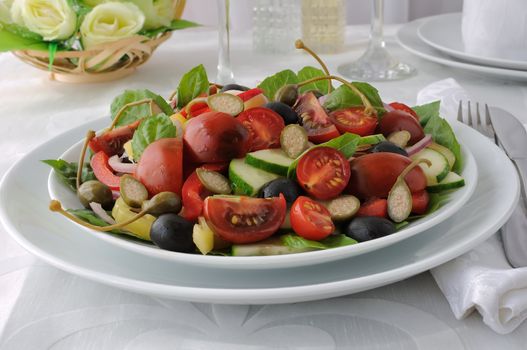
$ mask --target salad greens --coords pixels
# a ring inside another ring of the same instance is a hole
[[[147,89],[139,89],[137,90],[126,90],[121,94],[114,98],[111,105],[111,118],[113,120],[121,108],[127,104],[145,99],[153,99],[154,103],[158,106],[161,111],[167,115],[173,115],[173,110],[170,106],[162,97]],[[130,124],[137,120],[151,116],[150,104],[143,104],[141,105],[133,106],[126,109],[121,116],[116,126],[116,127]]]
[[[94,213],[92,210],[88,209],[68,209],[68,212],[85,221],[93,225],[103,227],[110,225],[107,223]],[[124,234],[128,235],[125,231],[119,230],[111,230],[113,231],[108,231],[115,234]],[[111,215],[111,212],[108,212],[108,215]]]
[[[165,113],[161,113],[154,116],[149,117],[143,120],[134,134],[132,140],[132,146],[134,157],[134,159],[139,160],[146,147],[151,143],[159,139],[175,137],[177,134],[177,129],[174,125],[169,117]]]
[[[324,102],[324,107],[330,110],[334,110],[352,107],[363,106],[362,101],[359,96],[348,87],[344,85],[342,85],[328,95]],[[366,96],[379,115],[382,115],[385,111],[382,101],[376,88],[367,83],[361,82],[352,82],[351,84],[353,85]]]
[[[313,78],[325,76],[325,73],[320,69],[310,66],[306,66],[300,70],[297,74],[298,78],[298,81],[305,81]],[[329,86],[328,81],[318,81],[302,86],[299,90],[300,93],[306,92],[310,90],[316,90],[320,91],[324,95],[329,93]]]
[[[179,85],[177,89],[177,107],[182,108],[188,104],[191,100],[197,97],[201,94],[204,93],[208,95],[209,85],[210,85],[205,68],[202,64],[201,64],[191,69],[188,73],[184,74],[180,81]]]
[[[333,248],[346,246],[356,244],[357,241],[343,234],[331,235],[319,241],[315,241],[306,239],[299,236],[295,234],[287,234],[280,237],[284,245],[295,249],[299,249],[306,248],[320,250]]]
[[[280,88],[286,85],[291,84],[295,84],[299,82],[298,76],[290,69],[286,69],[264,79],[257,87],[264,91],[264,95],[270,100],[273,100],[276,93]]]
[[[42,162],[52,167],[58,175],[60,180],[75,192],[77,190],[76,185],[76,180],[78,168],[78,164],[71,161],[71,163],[61,159],[53,160],[54,159],[42,160]],[[82,180],[83,182],[96,179],[94,174],[89,164],[84,164],[82,174]]]

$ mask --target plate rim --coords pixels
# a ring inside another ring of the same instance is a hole
[[[312,265],[345,259],[382,249],[419,234],[443,222],[456,213],[472,196],[477,186],[478,176],[478,168],[470,149],[460,141],[462,151],[464,156],[465,166],[471,166],[467,173],[472,174],[472,179],[466,179],[466,186],[459,190],[463,192],[455,202],[450,202],[435,212],[433,216],[415,225],[394,234],[377,239],[348,246],[296,254],[269,256],[226,257],[222,256],[205,256],[198,254],[191,254],[174,252],[161,249],[129,240],[125,238],[91,230],[80,225],[76,224],[78,228],[85,231],[110,244],[126,250],[175,263],[181,263],[206,267],[221,267],[231,269],[248,269],[261,270],[269,267],[278,268],[287,268]],[[48,192],[51,198],[61,200],[56,196],[55,186],[64,186],[57,180],[54,170],[50,170],[48,178]],[[79,140],[58,157],[60,158],[80,147],[83,141]],[[97,119],[102,123],[104,118]]]
[[[426,27],[451,20],[459,23],[459,29],[461,29],[461,25],[462,13],[451,13],[428,17],[420,25],[417,30],[417,35],[423,42],[436,49],[454,57],[472,63],[483,64],[497,68],[525,71],[527,70],[527,61],[521,61],[508,59],[504,59],[496,57],[480,56],[455,49],[456,48],[445,46],[445,43],[439,43],[432,39],[428,33],[426,32],[432,29]],[[450,25],[445,27],[453,28]],[[461,31],[459,34],[461,38]]]
[[[478,65],[459,61],[452,59],[447,55],[429,46],[420,39],[417,34],[417,27],[429,17],[421,18],[404,24],[398,29],[395,36],[398,44],[411,53],[424,59],[433,62],[460,69],[475,73],[483,73],[491,76],[498,77],[502,79],[506,78],[523,82],[527,80],[527,71],[516,70]],[[413,40],[418,40],[427,49],[435,51],[432,53],[423,52],[422,48],[416,48],[414,44],[409,42],[403,37],[407,35],[411,36]]]
[[[453,248],[441,250],[418,261],[393,269],[384,270],[374,274],[326,283],[316,283],[300,286],[265,288],[232,289],[220,288],[186,287],[139,281],[132,278],[126,278],[103,272],[94,272],[89,269],[72,265],[64,260],[54,257],[24,238],[8,220],[4,201],[0,200],[0,220],[12,238],[33,254],[61,269],[104,284],[120,288],[150,295],[200,302],[239,304],[254,304],[285,303],[314,300],[345,295],[376,287],[409,277],[456,257],[482,242],[490,236],[505,222],[512,212],[519,197],[519,180],[514,168],[510,165],[514,175],[511,184],[515,189],[515,197],[502,217],[484,230],[474,239],[462,238]],[[5,173],[0,183],[0,199],[4,196],[5,189],[3,185],[17,166],[31,155],[27,154],[17,162]]]

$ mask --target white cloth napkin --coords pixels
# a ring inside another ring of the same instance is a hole
[[[512,268],[505,256],[502,243],[499,235],[495,235],[488,240],[471,251],[453,260],[431,270],[436,282],[448,301],[456,318],[463,319],[476,310],[482,315],[484,323],[498,333],[503,334],[510,333],[527,318],[527,268]],[[449,78],[429,85],[419,92],[417,99],[417,105],[441,99],[441,115],[451,120],[456,118],[459,100],[467,101],[471,100],[466,91],[453,79]]]

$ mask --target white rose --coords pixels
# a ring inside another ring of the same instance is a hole
[[[75,13],[66,0],[14,0],[10,10],[12,19],[15,23],[25,27],[29,30],[42,36],[46,41],[67,39],[73,35],[76,29],[76,24],[77,18]]]
[[[144,25],[145,29],[154,29],[166,26],[169,26],[171,22],[174,18],[174,13],[173,0],[128,0],[135,4],[142,10],[145,15],[145,23]]]
[[[130,3],[108,2],[96,6],[87,14],[82,23],[80,29],[83,45],[87,48],[103,43],[115,41],[124,38],[129,37],[137,33],[142,29],[145,19],[145,17],[141,11],[136,5]]]

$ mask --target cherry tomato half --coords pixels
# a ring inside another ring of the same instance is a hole
[[[249,150],[251,144],[250,133],[244,125],[235,118],[225,113],[219,112],[207,112],[191,119],[186,124],[183,138],[185,149],[185,159],[194,163],[211,163],[226,162],[236,158],[244,157]]]
[[[409,141],[409,145],[413,145],[420,140],[425,136],[423,129],[419,122],[413,117],[409,114],[403,111],[397,110],[393,110],[395,111],[388,112],[383,115],[381,120],[379,124],[379,129],[382,134],[387,137],[392,133],[398,131],[405,130],[409,132],[411,136]]]
[[[135,131],[141,122],[141,120],[137,120],[131,124],[116,128],[112,130],[104,132],[100,135],[95,137],[89,142],[89,146],[91,150],[95,153],[102,151],[108,155],[108,156],[112,156],[121,153],[123,150],[123,145],[132,138]]]
[[[318,199],[324,200],[333,198],[339,195],[347,186],[350,176],[350,166],[348,161],[341,152],[329,147],[317,147],[312,149],[302,156],[298,164],[296,171],[297,181],[309,194]]]
[[[411,115],[418,121],[420,120],[419,116],[417,114],[412,108],[405,104],[397,102],[393,102],[388,105],[392,107],[392,108],[396,110],[400,110],[408,113]]]
[[[333,138],[337,137],[341,134],[339,132],[316,97],[312,92],[307,92],[299,97],[294,108],[302,121],[302,125],[306,130],[308,137],[311,142],[318,143],[326,142]]]
[[[206,189],[205,187],[199,179],[195,171],[193,171],[183,184],[182,191],[182,200],[183,208],[180,214],[181,216],[190,221],[196,221],[203,211],[203,203],[206,197],[211,196],[213,193]],[[200,167],[208,170],[219,171],[225,170],[225,166],[222,162],[218,164],[206,164]]]
[[[376,128],[378,120],[376,115],[365,115],[363,107],[354,107],[350,108],[342,109],[329,113],[329,117],[341,133],[347,132],[363,136],[372,135]]]
[[[327,237],[329,235],[336,229],[331,219],[331,216],[329,212],[324,206],[305,196],[301,196],[296,199],[291,208],[290,215],[290,219],[293,230],[301,237],[311,240],[320,240]]]
[[[254,198],[242,196],[215,196],[207,197],[204,202],[204,215],[214,232],[223,239],[230,242],[239,244],[254,243],[269,237],[277,231],[285,219],[286,213],[286,202],[284,197],[281,193],[279,197],[267,198]]]
[[[255,151],[264,149],[280,147],[280,135],[285,126],[283,119],[278,113],[270,109],[262,107],[257,107],[244,110],[236,119],[242,123],[251,133],[252,141],[251,151]]]
[[[182,179],[182,168],[183,150],[182,141],[177,138],[163,138],[153,142],[146,147],[139,161],[135,175],[143,184],[147,189],[150,195],[152,196],[160,192],[169,191],[181,195]]]
[[[363,200],[369,199],[373,197],[386,199],[397,178],[406,167],[411,163],[411,159],[400,154],[384,152],[366,154],[353,159],[350,163],[351,175],[347,189],[348,192]],[[407,184],[412,193],[423,191],[426,187],[426,177],[420,167],[414,167],[405,178]]]
[[[379,198],[375,198],[367,201],[363,203],[356,214],[357,217],[363,217],[374,216],[384,218],[388,218],[387,205],[387,199]]]

